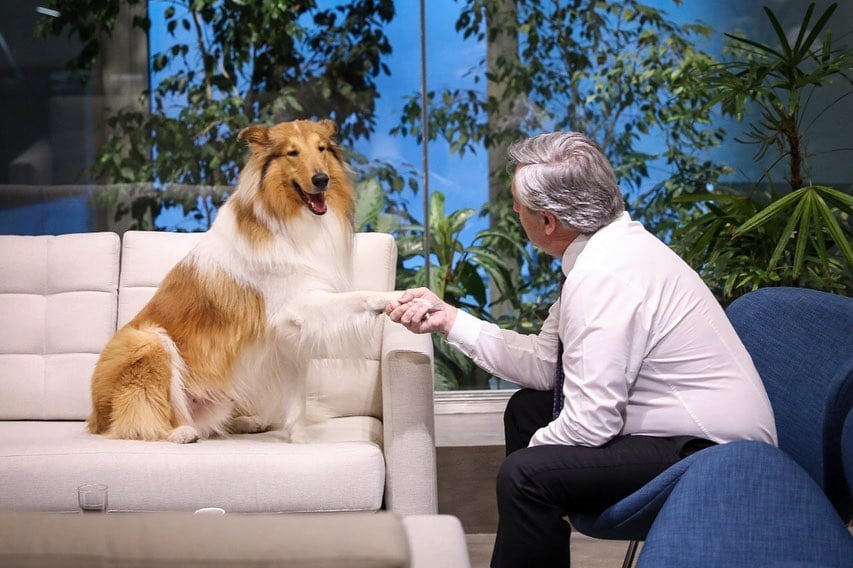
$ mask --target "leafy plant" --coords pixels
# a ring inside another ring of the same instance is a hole
[[[676,172],[697,161],[696,151],[716,144],[721,132],[708,126],[707,97],[697,83],[686,81],[696,69],[709,64],[711,57],[696,47],[697,40],[710,35],[710,28],[701,24],[678,25],[668,20],[664,12],[636,0],[605,2],[597,0],[573,0],[568,2],[516,1],[515,22],[500,19],[508,14],[494,0],[465,0],[455,27],[464,36],[494,43],[503,36],[512,35],[519,43],[518,55],[499,57],[489,69],[484,58],[471,73],[477,83],[492,81],[504,85],[503,98],[511,102],[512,117],[496,115],[503,102],[489,97],[480,89],[451,89],[429,93],[431,135],[446,138],[453,152],[476,151],[480,142],[488,149],[543,130],[569,129],[583,132],[599,143],[615,167],[620,178],[637,189],[649,175],[650,164],[661,159]],[[421,136],[419,97],[410,97],[397,132]],[[667,140],[667,150],[662,154],[651,154],[643,149],[644,138],[652,133]]]
[[[472,209],[460,209],[447,214],[445,210],[445,196],[440,191],[430,194],[429,209],[429,228],[430,258],[425,260],[424,225],[413,225],[402,228],[397,240],[400,255],[397,276],[397,289],[403,289],[426,285],[426,262],[430,263],[430,288],[442,299],[487,320],[491,319],[486,285],[488,281],[495,284],[500,296],[496,301],[506,298],[518,307],[519,301],[510,272],[504,260],[493,251],[498,242],[517,249],[519,254],[527,254],[518,242],[500,231],[486,230],[478,232],[468,246],[459,237],[476,211]],[[436,389],[443,390],[453,388],[488,388],[488,374],[478,368],[466,357],[436,335],[433,342],[435,349],[435,373]],[[406,267],[407,262],[414,264]]]
[[[332,117],[338,123],[345,145],[374,131],[376,118],[377,75],[389,73],[383,59],[392,49],[382,29],[394,16],[393,0],[356,0],[321,10],[313,0],[271,0],[265,1],[171,0],[162,11],[148,10],[159,17],[173,42],[151,56],[155,82],[151,90],[141,94],[142,107],[121,109],[107,119],[107,133],[91,171],[101,183],[181,184],[187,187],[233,185],[246,150],[236,139],[237,132],[251,123],[270,123],[300,117]],[[83,49],[69,63],[74,69],[90,69],[101,53],[101,39],[111,33],[122,8],[132,8],[142,0],[54,0],[48,3],[60,16],[43,20],[39,34],[78,36]],[[128,205],[137,228],[146,228],[165,207],[180,207],[189,215],[207,219],[206,206],[218,207],[222,196],[204,201],[190,191],[177,199],[166,191],[144,196],[144,202]],[[147,34],[153,22],[146,16],[136,16],[132,24]],[[388,176],[380,179],[391,194],[396,174],[377,168]]]
[[[739,193],[723,187],[712,193],[680,198],[677,202],[696,201],[704,206],[697,218],[675,232],[675,245],[700,271],[724,303],[754,288],[771,285],[804,286],[849,294],[851,283],[850,267],[853,262],[850,223],[853,197],[834,188],[812,184],[807,169],[809,155],[805,146],[809,103],[815,90],[839,79],[852,86],[853,49],[834,49],[828,24],[838,5],[833,3],[812,23],[815,7],[813,2],[805,12],[796,39],[790,43],[776,15],[768,8],[763,9],[779,44],[775,47],[744,37],[730,34],[732,60],[709,68],[704,76],[713,94],[711,104],[719,104],[723,112],[740,120],[752,116],[746,136],[737,141],[758,146],[754,159],[760,163],[769,159],[768,173],[779,164],[784,164],[788,189],[784,191],[771,184],[762,192],[759,185]],[[853,93],[849,90],[818,112],[822,114]]]
[[[450,151],[463,155],[481,148],[500,152],[511,141],[546,130],[569,129],[583,132],[598,142],[629,189],[638,192],[650,176],[651,168],[666,169],[670,175],[662,186],[667,197],[694,190],[719,176],[724,169],[699,157],[702,150],[717,144],[723,132],[709,125],[708,95],[704,85],[694,79],[697,71],[713,62],[709,55],[697,48],[698,40],[710,34],[710,28],[700,24],[678,25],[667,19],[664,12],[639,1],[605,2],[598,0],[572,0],[565,2],[526,0],[464,0],[455,28],[465,37],[487,42],[487,51],[505,40],[519,48],[482,60],[469,73],[476,85],[469,89],[449,88],[428,93],[428,117],[430,138],[442,137],[450,144]],[[517,269],[525,299],[525,314],[508,314],[501,319],[502,324],[537,330],[543,308],[539,302],[552,300],[557,283],[555,263],[529,248],[523,257],[514,249],[500,244],[499,254]],[[486,205],[485,210],[491,217],[492,227],[523,242],[523,234],[512,211],[508,178],[503,190]],[[636,210],[661,231],[671,230],[682,216],[651,195]],[[395,133],[422,138],[420,95],[410,96]],[[647,149],[651,140],[665,140],[665,150],[654,154]],[[482,87],[484,83],[501,85],[499,97]]]

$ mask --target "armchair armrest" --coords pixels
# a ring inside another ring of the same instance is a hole
[[[384,451],[386,465],[385,508],[402,516],[418,514],[435,514],[437,510],[437,480],[435,452],[433,354],[431,337],[427,334],[419,335],[408,331],[401,325],[392,322],[386,318],[383,323],[380,359],[382,379],[382,396]]]

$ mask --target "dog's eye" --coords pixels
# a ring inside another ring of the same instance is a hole
[[[287,152],[286,155],[291,157],[295,157],[299,155],[299,151],[296,149],[292,149]]]
[[[321,146],[318,147],[318,151],[320,152],[324,152],[327,149],[326,146],[321,145]]]

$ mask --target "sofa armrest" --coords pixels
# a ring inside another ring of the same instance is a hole
[[[419,335],[408,331],[401,325],[392,322],[386,318],[383,324],[381,358],[384,451],[386,463],[385,507],[401,516],[417,514],[435,514],[437,510],[437,485],[435,452],[433,354],[432,338],[427,334]]]

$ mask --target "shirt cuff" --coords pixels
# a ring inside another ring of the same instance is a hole
[[[447,335],[447,342],[458,348],[469,357],[472,353],[479,336],[482,322],[477,318],[461,310],[457,310],[457,314],[453,325]]]

